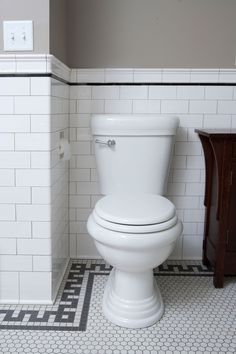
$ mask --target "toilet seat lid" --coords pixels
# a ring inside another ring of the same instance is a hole
[[[175,216],[175,208],[173,204],[167,199],[159,195],[146,194],[142,194],[118,195],[114,194],[112,195],[108,195],[104,197],[98,201],[95,207],[95,211],[98,216],[103,219],[110,222],[115,223],[126,225],[144,225],[157,224],[165,222],[171,219]]]

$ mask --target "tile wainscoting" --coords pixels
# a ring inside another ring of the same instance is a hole
[[[86,222],[89,214],[100,196],[91,136],[89,127],[91,113],[119,113],[177,115],[180,119],[180,126],[177,136],[168,187],[168,198],[173,201],[177,208],[179,216],[184,223],[184,231],[171,258],[176,259],[200,259],[204,224],[204,209],[203,202],[205,170],[202,149],[194,129],[203,127],[236,128],[236,70],[216,69],[209,70],[183,69],[70,69],[51,55],[1,55],[0,60],[0,229],[0,301],[10,303],[51,302],[59,285],[68,256],[68,233],[70,241],[70,257],[99,257],[86,229]],[[72,156],[70,163],[59,159],[58,146],[61,132],[71,140]],[[69,204],[70,223],[68,223],[68,201],[67,182],[70,177]]]
[[[49,77],[35,77],[31,75],[33,64],[40,72],[43,62],[38,63],[38,56],[36,62],[31,58],[26,77],[12,76],[0,76],[0,241],[0,303],[52,303],[55,297],[68,260],[68,235],[69,231],[68,214],[68,162],[60,160],[58,150],[60,134],[63,130],[64,137],[68,137],[69,110],[69,86]]]

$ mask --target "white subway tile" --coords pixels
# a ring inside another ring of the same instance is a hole
[[[51,227],[51,222],[39,222],[35,221],[37,222],[32,222],[32,229],[33,237],[36,238],[50,238],[51,236],[51,231],[52,225]]]
[[[36,272],[48,272],[52,271],[52,264],[51,257],[49,256],[33,256],[33,271]]]
[[[159,100],[134,100],[133,103],[133,113],[160,113],[161,101]]]
[[[190,100],[189,105],[189,112],[192,113],[200,113],[204,114],[211,113],[216,113],[217,107],[217,101],[215,100]]]
[[[232,99],[233,97],[233,87],[227,86],[209,86],[205,87],[205,99],[210,99],[208,100],[215,99],[219,100],[222,99]]]
[[[71,86],[70,89],[70,99],[91,99],[91,93],[92,89],[91,86],[84,85],[86,86]]]
[[[179,127],[177,131],[175,139],[177,140],[175,141],[182,142],[187,141],[187,128]]]
[[[18,132],[29,132],[30,130],[30,116],[24,115],[1,115],[0,118],[0,132],[4,133],[7,132],[13,132],[11,133]]]
[[[172,163],[171,167],[174,169],[186,169],[186,156],[174,156],[173,160],[172,158]]]
[[[17,205],[16,208],[17,216],[17,220],[22,221],[50,221],[51,219],[51,209],[49,205]]]
[[[15,205],[13,204],[0,204],[0,220],[3,221],[8,221],[15,220]]]
[[[16,170],[16,185],[19,186],[39,186],[37,187],[46,186],[50,186],[51,182],[50,174],[50,170],[48,169],[23,169],[19,170]]]
[[[165,82],[172,82],[170,83],[177,82],[190,82],[190,71],[187,69],[163,69],[162,76],[162,81]]]
[[[173,171],[173,181],[176,182],[200,182],[200,170],[193,170],[187,169],[189,170],[183,169],[179,170],[177,169]]]
[[[93,86],[92,89],[92,99],[118,99],[119,97],[119,86]]]
[[[188,101],[186,100],[162,100],[161,103],[161,113],[170,113],[174,114],[183,113],[187,113],[188,111]]]
[[[48,152],[32,152],[30,153],[31,157],[31,168],[50,168],[51,164],[50,157],[50,153]]]
[[[188,222],[184,222],[183,225],[183,234],[186,235],[196,235],[197,233],[197,223]]]
[[[0,186],[13,186],[15,182],[14,175],[14,169],[0,169]]]
[[[48,133],[25,133],[27,134],[21,133],[16,133],[15,138],[15,144],[16,150],[50,150],[50,134]]]
[[[10,77],[1,77],[0,80],[0,96],[5,96],[3,95],[12,96],[20,95],[21,96],[30,94],[30,80],[29,78],[21,77],[14,77],[16,78]]]
[[[204,184],[202,183],[187,183],[186,186],[186,195],[193,196],[203,196],[204,194]]]
[[[120,89],[120,99],[147,99],[148,97],[148,86],[121,86]]]
[[[31,237],[31,223],[29,222],[22,222],[14,221],[10,222],[6,221],[1,221],[0,224],[0,237],[13,238],[27,238]]]
[[[89,155],[90,153],[90,142],[83,141],[81,142],[71,142],[71,152],[72,154],[85,155]]]
[[[104,100],[78,100],[77,103],[77,113],[104,113]]]
[[[14,134],[8,133],[0,133],[0,150],[14,150]]]
[[[203,127],[206,128],[226,128],[224,129],[228,128],[228,130],[231,126],[231,115],[206,115],[204,116]]]
[[[101,258],[101,256],[99,255],[94,243],[94,242],[91,237],[87,234],[81,234],[77,235],[77,257],[82,257],[95,258]]]
[[[192,69],[191,72],[190,78],[191,82],[199,82],[203,83],[212,82],[218,82],[219,78],[219,69]]]
[[[32,256],[14,255],[1,255],[0,258],[0,271],[19,271],[17,272],[31,271],[32,269]]]
[[[201,155],[201,146],[200,142],[176,142],[175,145],[175,155]]]
[[[187,169],[204,169],[205,167],[204,157],[202,156],[187,156]]]
[[[31,195],[30,188],[28,187],[8,187],[4,186],[6,187],[0,187],[0,203],[30,203]]]
[[[76,182],[69,182],[69,194],[72,195],[76,194]]]
[[[190,114],[186,115],[180,115],[178,116],[180,120],[180,126],[182,126],[186,128],[192,127],[193,128],[201,128],[203,124],[203,114],[201,115],[193,114]]]
[[[52,300],[51,289],[51,281],[52,281],[50,272],[24,272],[20,273],[20,301],[23,302],[30,302],[34,301],[37,303],[44,302],[42,303],[49,302],[49,304]]]
[[[18,114],[50,114],[50,96],[29,96],[25,97],[21,96],[16,96],[15,99],[15,113]]]
[[[81,182],[77,183],[77,193],[81,195],[85,195],[96,194],[100,192],[99,188],[99,184],[96,182]]]
[[[50,115],[31,115],[31,132],[39,133],[40,132],[45,133],[49,133],[51,130],[51,119]]]
[[[196,133],[194,128],[188,128],[187,131],[187,140],[190,141],[194,142],[198,141],[199,143],[199,137],[197,133]]]
[[[224,101],[218,101],[218,113],[223,114],[236,114],[236,101],[226,100]]]
[[[75,208],[90,208],[90,196],[88,195],[71,195],[69,199],[70,199],[70,207]]]
[[[96,168],[96,165],[95,156],[87,156],[79,155],[81,156],[77,156],[77,167],[80,168]]]
[[[134,76],[133,69],[105,69],[105,82],[133,82]]]
[[[51,93],[51,78],[47,77],[31,77],[31,87],[30,94],[32,95],[41,96],[45,96],[43,95],[49,96]]]
[[[192,260],[197,259],[197,260],[202,258],[202,238],[199,236],[184,236],[183,239],[183,259],[188,259]]]
[[[176,207],[176,208],[181,209],[197,209],[199,205],[199,198],[195,196],[171,196],[170,198]]]
[[[0,290],[0,298],[1,302],[7,303],[11,302],[13,303],[17,303],[19,299],[19,281],[18,277],[19,273],[17,272],[11,272],[7,271],[9,272],[0,272],[0,281],[1,285]]]
[[[205,210],[203,209],[196,209],[191,210],[184,210],[184,221],[187,222],[204,222],[205,212]]]
[[[176,97],[177,87],[168,85],[167,86],[161,85],[163,86],[149,86],[149,99],[175,99]]]
[[[51,202],[51,188],[49,187],[33,187],[32,190],[32,203],[35,204],[50,204]]]
[[[70,114],[75,113],[76,113],[77,105],[77,101],[75,100],[70,100],[69,103],[69,110]]]
[[[162,69],[134,69],[134,82],[155,82],[157,83],[162,82]]]
[[[126,113],[132,113],[132,100],[105,100],[105,113],[119,113],[117,114]]]
[[[90,169],[70,169],[70,181],[89,181],[90,179]]]
[[[76,209],[74,208],[69,208],[69,221],[75,221],[76,219]]]
[[[91,172],[91,181],[93,181],[98,182],[99,178],[98,179],[98,174],[96,169],[92,169],[90,170]]]
[[[87,208],[89,209],[84,208],[80,208],[75,211],[77,211],[76,215],[76,219],[79,221],[87,221],[90,214],[91,214],[92,210],[93,209]]]
[[[17,239],[17,254],[32,255],[51,255],[51,239],[39,239],[33,238],[35,239]]]
[[[90,83],[100,82],[104,82],[105,78],[105,70],[103,69],[78,69],[77,72],[77,82],[82,83],[87,83],[92,82]]]
[[[232,115],[232,117],[231,128],[234,129],[236,128],[236,115]]]
[[[76,239],[77,240],[76,234],[71,234],[70,232],[70,256],[72,257],[76,257],[77,255]]]
[[[14,112],[14,98],[12,97],[6,96],[8,97],[1,96],[0,99],[0,114],[13,114]]]
[[[89,127],[90,125],[90,114],[70,114],[70,127]]]
[[[185,184],[183,183],[168,183],[167,194],[168,195],[172,196],[183,195],[185,194]]]
[[[3,255],[12,254],[16,254],[16,239],[10,238],[0,238],[0,254]]]
[[[177,98],[180,99],[204,99],[204,87],[202,86],[177,86]]]

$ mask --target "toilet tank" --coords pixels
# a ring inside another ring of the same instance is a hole
[[[128,193],[147,193],[164,195],[166,192],[166,188],[176,132],[179,125],[179,119],[176,117],[172,117],[153,115],[135,115],[103,114],[92,116],[91,125],[91,130],[93,137],[94,148],[101,194]]]

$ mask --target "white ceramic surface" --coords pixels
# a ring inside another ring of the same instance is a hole
[[[87,226],[88,231],[94,240],[97,250],[104,259],[114,267],[109,277],[104,294],[103,303],[103,312],[108,319],[115,324],[130,328],[140,328],[150,326],[160,319],[164,311],[164,307],[160,292],[153,276],[152,269],[165,261],[174,249],[176,242],[182,231],[182,225],[176,216],[174,205],[164,197],[159,196],[164,194],[169,171],[170,161],[173,149],[174,138],[179,122],[178,118],[174,117],[115,115],[93,115],[91,125],[95,148],[95,153],[101,190],[101,193],[107,195],[96,204],[93,212],[88,219]]]

